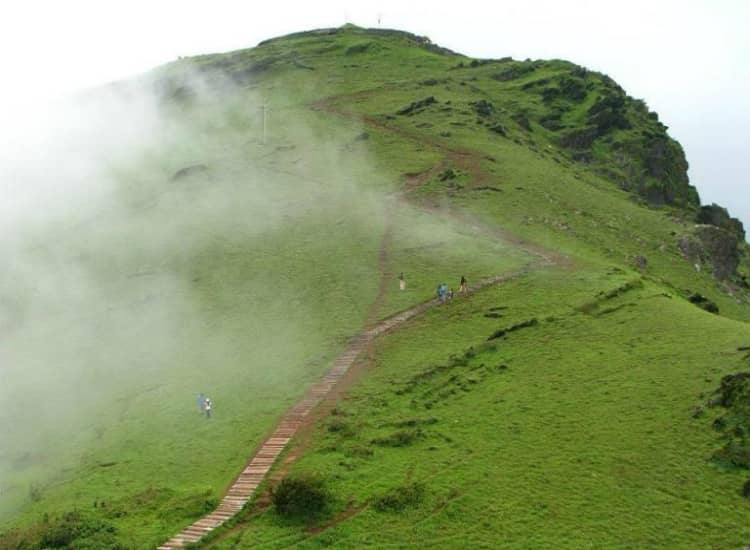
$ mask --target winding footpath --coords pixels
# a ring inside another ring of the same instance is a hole
[[[160,546],[157,550],[168,550],[182,547],[198,541],[236,515],[253,496],[256,490],[299,429],[317,405],[329,395],[354,363],[358,356],[378,337],[439,304],[438,300],[431,300],[392,316],[365,330],[351,339],[343,352],[334,362],[331,368],[320,381],[311,386],[300,400],[282,417],[274,431],[252,457],[249,463],[236,479],[214,511],[198,520]],[[479,290],[527,273],[533,267],[553,263],[545,258],[524,268],[484,280],[469,288],[468,293],[473,293]]]
[[[388,250],[392,236],[391,220],[387,210],[386,228],[378,259],[380,278],[378,292],[367,316],[369,327],[350,339],[346,347],[320,381],[311,386],[303,396],[280,420],[274,431],[251,457],[247,465],[235,480],[215,510],[187,527],[156,549],[167,550],[184,547],[197,542],[238,514],[251,499],[292,439],[309,420],[315,407],[332,394],[360,355],[379,336],[394,329],[439,304],[438,299],[425,302],[373,324],[389,287],[393,282],[393,274],[387,271]],[[490,228],[461,212],[429,208],[422,206],[425,210],[460,221],[478,231],[495,237],[526,251],[534,259],[522,268],[483,280],[469,287],[467,294],[471,294],[485,288],[525,274],[541,267],[563,266],[569,263],[569,259],[555,252],[521,239],[496,227]],[[407,192],[422,185],[443,163],[434,168],[407,181]],[[452,160],[459,157],[468,166],[466,159],[471,156],[471,152],[448,150],[439,144],[437,148]],[[354,116],[333,107],[329,102],[321,102],[312,107],[341,116]],[[396,129],[366,118],[365,123],[392,132]],[[399,193],[394,198],[405,200],[404,194]]]

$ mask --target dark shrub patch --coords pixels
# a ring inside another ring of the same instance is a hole
[[[458,175],[456,171],[451,168],[449,168],[441,172],[438,176],[438,180],[442,182],[455,179]]]
[[[489,130],[502,136],[507,136],[507,131],[505,127],[501,124],[497,123],[499,124],[494,124],[493,126],[489,127]]]
[[[543,127],[551,131],[556,131],[561,130],[564,126],[560,117],[560,113],[554,112],[540,117],[539,122]]]
[[[743,400],[750,400],[750,372],[739,372],[741,373],[727,375],[722,378],[720,386],[717,391],[718,397],[712,404],[727,408],[741,404]]]
[[[419,505],[423,500],[426,492],[423,484],[419,483],[412,483],[397,487],[376,498],[373,504],[375,509],[381,512],[392,512],[401,511],[408,507],[413,507]]]
[[[328,431],[332,433],[336,433],[344,437],[349,437],[353,435],[354,431],[352,427],[345,421],[339,418],[334,418],[328,425]]]
[[[575,129],[568,132],[560,138],[560,144],[564,147],[574,149],[589,149],[599,134],[596,126],[586,126],[586,127]]]
[[[745,498],[750,499],[750,479],[748,479],[743,486],[742,490],[742,494]]]
[[[284,478],[271,492],[271,498],[277,512],[282,516],[296,518],[309,518],[316,517],[324,513],[329,503],[331,497],[324,484],[322,479],[313,475],[298,475]]]
[[[705,297],[698,293],[694,293],[688,298],[690,302],[707,311],[713,313],[719,313],[719,309],[717,304],[711,300]]]
[[[367,458],[373,456],[374,451],[369,447],[358,445],[350,447],[344,449],[344,454],[348,457]]]
[[[416,101],[403,108],[399,110],[396,114],[410,116],[419,112],[429,105],[437,103],[437,101],[434,96],[430,96],[420,100]]]
[[[531,131],[530,121],[526,113],[517,113],[512,116],[512,119],[522,128],[527,131]]]
[[[522,329],[537,326],[539,321],[535,318],[532,319],[519,323],[507,328],[498,330],[491,335],[488,339],[489,340],[500,338],[504,336],[509,333]]]
[[[559,82],[559,94],[563,97],[572,101],[579,102],[585,99],[587,93],[585,84],[581,79],[566,77],[562,77]]]
[[[737,467],[746,469],[750,469],[750,447],[743,445],[742,441],[739,441],[732,439],[723,447],[715,452],[713,456],[716,461]]]
[[[495,111],[495,107],[492,103],[482,99],[476,102],[473,102],[472,104],[478,116],[483,117],[488,117],[492,115]]]
[[[532,72],[536,69],[532,64],[523,64],[519,63],[501,72],[493,74],[492,78],[501,82],[515,79]]]
[[[370,442],[376,445],[390,447],[402,447],[410,445],[415,441],[423,436],[422,430],[418,428],[413,430],[403,430],[395,432],[387,436],[376,438]]]
[[[429,425],[437,423],[437,419],[433,417],[423,418],[412,418],[404,420],[391,423],[392,427],[403,428],[413,428],[424,425]]]
[[[714,393],[714,397],[707,403],[711,407],[721,407],[725,410],[724,414],[714,420],[713,426],[721,435],[723,446],[714,452],[712,458],[717,462],[723,465],[746,469],[750,469],[750,441],[747,436],[750,431],[750,372],[745,372],[723,376],[720,386]],[[743,493],[747,498],[750,491],[750,480],[742,488]]]
[[[19,531],[13,532],[15,548],[66,548],[87,549],[106,548],[116,550],[124,548],[115,538],[116,531],[115,527],[98,519],[74,511],[66,513],[59,517],[49,518],[45,517],[45,521],[32,527],[27,531]]]

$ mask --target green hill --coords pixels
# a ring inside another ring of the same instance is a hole
[[[0,279],[0,324],[4,334],[1,401],[10,404],[0,421],[0,548],[153,548],[210,510],[281,416],[362,328],[433,297],[436,285],[507,274],[508,280],[431,310],[374,341],[337,403],[322,408],[274,477],[317,475],[327,489],[328,507],[307,520],[281,517],[267,502],[268,482],[232,525],[214,534],[205,547],[472,547],[738,548],[750,543],[750,503],[742,493],[750,474],[746,378],[724,378],[748,369],[750,307],[744,227],[719,205],[701,206],[682,149],[643,100],[633,99],[609,77],[563,61],[475,60],[408,33],[348,26],[277,37],[248,50],[178,60],[133,80],[89,93],[109,96],[123,113],[98,140],[134,132],[133,147],[96,156],[93,197],[73,198],[59,216],[32,216],[3,248],[9,261]],[[208,393],[216,406],[210,421],[198,413],[197,393]],[[397,276],[404,272],[408,289],[399,291]],[[137,132],[131,128],[138,117],[149,118]]]

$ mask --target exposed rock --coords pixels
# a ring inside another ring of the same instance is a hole
[[[684,257],[698,267],[702,263],[710,263],[713,274],[718,280],[725,280],[736,275],[737,268],[739,264],[740,257],[739,238],[734,234],[712,225],[697,225],[692,233],[681,236],[678,241],[678,247]]]
[[[726,230],[736,235],[741,241],[745,241],[745,231],[742,222],[738,219],[730,216],[726,208],[714,203],[710,205],[702,206],[698,212],[696,218],[697,223],[712,225]]]
[[[723,280],[735,275],[739,262],[739,241],[736,235],[722,229],[709,225],[704,225],[696,227],[696,235],[701,242],[706,253],[713,268],[713,273],[716,278]]]

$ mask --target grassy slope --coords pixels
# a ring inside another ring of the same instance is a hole
[[[457,181],[442,182],[430,175],[406,203],[393,208],[393,239],[387,270],[407,273],[409,292],[395,293],[395,279],[379,312],[381,316],[428,297],[439,278],[451,283],[463,272],[472,280],[520,265],[525,258],[485,234],[414,210],[414,203],[462,208],[482,220],[575,256],[577,270],[536,273],[428,315],[378,344],[375,369],[342,406],[355,433],[346,439],[321,429],[321,439],[295,468],[325,472],[341,509],[350,497],[359,505],[410,478],[426,483],[426,502],[401,516],[380,514],[368,506],[355,518],[310,540],[309,545],[430,542],[437,545],[530,544],[570,546],[709,545],[728,548],[748,541],[749,533],[728,527],[742,525],[747,505],[736,495],[737,473],[720,473],[705,462],[715,437],[703,422],[689,418],[699,394],[740,365],[730,350],[747,342],[746,325],[704,313],[679,298],[688,290],[708,294],[731,318],[748,319],[748,309],[725,294],[706,272],[698,273],[677,254],[674,237],[689,226],[669,210],[648,210],[584,165],[573,164],[539,125],[528,135],[505,117],[519,107],[541,108],[518,89],[523,81],[498,82],[490,77],[491,66],[451,70],[459,60],[419,48],[403,36],[371,36],[352,30],[332,36],[291,38],[234,54],[181,61],[159,73],[179,75],[184,65],[252,67],[269,58],[275,63],[255,71],[238,104],[263,96],[270,105],[270,147],[237,136],[258,135],[257,123],[242,122],[231,106],[221,108],[228,126],[212,127],[216,107],[196,106],[197,117],[208,127],[205,144],[187,144],[124,176],[126,182],[140,181],[134,202],[153,192],[177,168],[197,160],[226,171],[222,192],[243,197],[233,186],[245,172],[261,173],[270,190],[288,186],[298,191],[273,198],[286,208],[314,197],[334,210],[339,226],[312,214],[294,227],[282,226],[257,240],[252,225],[186,256],[168,258],[163,269],[187,275],[202,312],[198,326],[174,336],[176,345],[190,339],[190,347],[169,353],[159,380],[113,382],[104,405],[76,444],[58,446],[58,461],[17,472],[16,501],[26,499],[27,484],[42,479],[43,499],[27,507],[21,521],[33,521],[44,511],[64,510],[102,499],[128,512],[122,517],[106,512],[128,546],[149,545],[199,514],[205,500],[218,495],[277,416],[325,366],[344,337],[359,328],[377,289],[377,254],[383,227],[384,194],[401,189],[403,173],[419,173],[443,162],[461,172]],[[423,394],[435,387],[456,385],[447,372],[398,397],[394,392],[414,375],[478,345],[495,329],[533,317],[554,319],[510,337],[457,371],[462,388],[425,410]],[[596,292],[638,277],[629,268],[637,253],[649,258],[645,287],[612,302],[627,307],[598,317],[571,309],[592,300]],[[238,539],[240,547],[264,540],[274,547],[309,539],[300,529],[267,513],[220,545]],[[369,443],[395,430],[388,422],[426,417],[438,419],[411,448],[388,449]],[[501,137],[478,123],[470,101],[492,100],[511,138]],[[332,109],[372,115],[378,127],[307,108],[308,102],[339,95]],[[217,415],[210,427],[192,412],[194,393],[209,386],[217,404]],[[431,94],[440,102],[413,117],[395,117],[396,109]],[[488,307],[509,306],[501,320],[482,317]],[[477,152],[467,164],[442,146]],[[509,365],[508,371],[468,370],[480,363]],[[279,287],[278,300],[267,301],[267,281]],[[355,446],[374,450],[373,458],[357,457]],[[138,508],[125,505],[141,494]],[[247,368],[248,358],[264,368]],[[500,191],[473,190],[491,185]],[[305,137],[292,131],[304,125]],[[369,139],[354,139],[365,129]]]
[[[4,373],[5,390],[14,394],[15,408],[4,420],[13,439],[2,455],[3,489],[0,510],[5,525],[35,523],[45,514],[77,509],[96,514],[119,529],[119,540],[128,547],[149,547],[167,537],[218,497],[280,414],[317,378],[349,337],[360,329],[379,288],[378,255],[385,226],[384,209],[391,209],[394,241],[388,269],[407,272],[409,291],[384,302],[377,314],[382,316],[428,298],[440,279],[458,279],[463,271],[474,279],[513,269],[529,260],[523,253],[489,239],[469,238],[458,224],[446,225],[385,197],[396,187],[398,172],[374,168],[367,144],[355,141],[360,126],[343,122],[332,128],[329,119],[291,101],[274,111],[267,145],[260,144],[258,120],[240,108],[257,101],[257,91],[235,91],[231,102],[202,100],[189,107],[170,106],[176,130],[139,165],[113,167],[117,183],[113,199],[98,210],[62,219],[30,236],[30,255],[43,266],[55,259],[64,274],[74,266],[96,281],[97,289],[84,289],[80,309],[62,300],[64,307],[11,334],[20,351]],[[203,390],[215,400],[215,416],[209,424],[195,412],[195,395]],[[211,174],[169,182],[176,169],[199,162],[208,166]],[[18,282],[7,281],[6,291],[13,292]],[[45,243],[55,233],[54,248]],[[396,289],[395,273],[387,283]]]
[[[576,272],[540,273],[414,322],[410,329],[385,338],[376,351],[375,368],[340,406],[352,431],[345,437],[320,425],[318,443],[295,467],[300,471],[318,471],[329,480],[340,512],[352,503],[364,511],[315,537],[268,512],[218,543],[217,547],[309,545],[354,547],[371,544],[495,547],[500,539],[510,547],[543,546],[704,546],[732,548],[747,542],[747,506],[737,492],[743,473],[718,470],[705,461],[717,444],[707,421],[692,419],[691,412],[722,375],[744,366],[734,349],[748,339],[746,325],[707,314],[680,299],[690,290],[703,292],[718,300],[725,315],[747,320],[748,308],[731,297],[704,271],[698,273],[678,254],[675,237],[691,226],[677,210],[649,210],[584,166],[574,164],[541,137],[533,149],[477,127],[469,102],[483,98],[508,107],[527,99],[515,94],[517,84],[483,80],[481,67],[463,77],[450,70],[456,59],[441,59],[413,48],[403,52],[397,38],[363,57],[361,68],[344,86],[358,94],[338,99],[335,110],[368,114],[385,127],[368,127],[375,152],[396,164],[406,155],[417,158],[427,152],[450,155],[439,144],[478,151],[482,183],[502,191],[472,191],[472,176],[458,180],[463,188],[433,178],[417,191],[416,200],[467,210],[480,218],[577,257]],[[493,329],[536,316],[542,319],[552,315],[555,319],[515,336],[456,371],[458,382],[446,375],[417,386],[411,395],[395,395],[411,377],[482,341]],[[425,482],[427,501],[402,515],[375,512],[372,499],[411,480]],[[595,301],[596,292],[639,277],[630,269],[636,254],[648,257],[643,286],[589,316],[571,309]],[[435,417],[439,422],[424,427],[425,437],[409,448],[381,448],[371,440],[398,431],[394,423]],[[392,116],[397,109],[430,94],[441,102],[410,118]],[[329,57],[306,56],[302,39],[293,47],[306,62],[327,74],[335,71]],[[427,409],[419,395],[458,385],[461,389]],[[359,35],[330,39],[344,59],[349,45],[363,42]],[[466,372],[481,363],[510,365],[504,374]],[[509,306],[508,314],[500,323],[480,316],[495,305]],[[384,86],[371,77],[387,74],[385,67],[396,72]],[[427,78],[452,80],[437,86],[420,84]],[[409,80],[401,73],[411,60]],[[449,101],[456,109],[449,113],[442,110]],[[394,142],[401,142],[400,154],[393,154]],[[392,68],[394,58],[407,60]]]
[[[742,366],[736,347],[750,338],[750,331],[743,323],[711,317],[649,283],[604,302],[588,314],[575,309],[590,303],[599,290],[610,291],[633,279],[620,272],[589,272],[586,277],[540,271],[432,313],[380,342],[372,371],[319,428],[315,446],[297,463],[297,470],[322,472],[336,496],[336,509],[366,505],[356,516],[313,537],[301,528],[268,512],[218,544],[216,548],[282,548],[294,543],[302,547],[418,546],[461,547],[557,547],[694,547],[735,548],[748,541],[747,506],[738,494],[739,475],[708,466],[706,459],[716,443],[707,421],[692,419],[692,407],[702,401],[700,393],[715,387],[721,376]],[[411,482],[424,483],[425,500],[401,513],[377,512],[372,501]],[[413,422],[423,422],[422,435],[409,445],[392,449],[372,441],[407,429]],[[483,336],[534,315],[541,325],[516,332],[483,348]],[[464,365],[449,358],[474,345],[476,355]],[[488,319],[482,314],[499,305],[505,307],[503,320]]]

